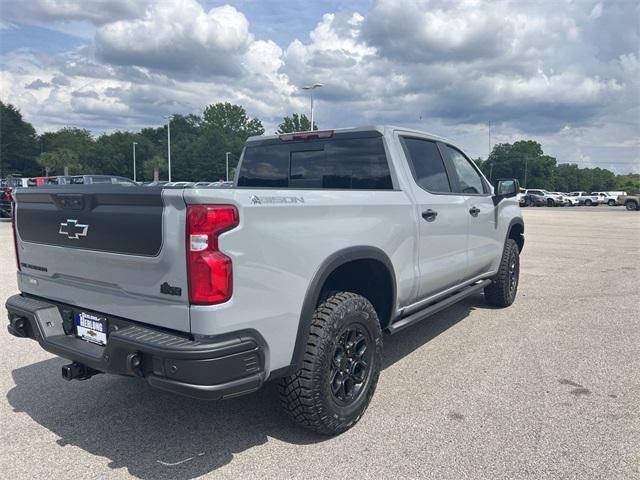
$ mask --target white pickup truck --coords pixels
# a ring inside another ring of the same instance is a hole
[[[600,201],[600,197],[596,194],[590,194],[589,192],[581,191],[577,191],[575,192],[571,192],[566,195],[573,199],[578,201],[580,205],[591,206],[595,206],[599,205]]]
[[[516,196],[519,186],[515,179],[498,180],[493,188],[471,160],[449,141],[417,131],[391,127],[366,127],[251,138],[245,146],[233,188],[170,188],[111,185],[76,185],[21,189],[15,193],[14,228],[20,293],[7,299],[10,334],[37,340],[43,349],[73,361],[61,369],[64,379],[86,379],[103,372],[141,377],[156,388],[205,399],[227,398],[258,390],[265,381],[277,379],[286,409],[298,423],[324,434],[337,434],[351,427],[362,416],[374,392],[381,368],[383,331],[395,333],[482,289],[488,303],[505,308],[515,300],[519,275],[519,255],[524,243],[524,226]]]

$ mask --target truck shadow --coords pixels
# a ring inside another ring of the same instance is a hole
[[[54,358],[14,370],[12,374],[15,385],[6,396],[15,412],[24,412],[33,420],[59,437],[60,458],[73,462],[72,454],[63,450],[70,444],[91,454],[107,458],[111,469],[126,468],[129,474],[142,479],[191,479],[213,471],[231,462],[236,454],[266,443],[272,437],[284,442],[301,445],[321,442],[328,439],[294,426],[279,407],[275,384],[268,384],[258,393],[223,402],[205,402],[177,396],[152,389],[141,380],[100,374],[87,382],[64,382],[60,377],[60,367],[68,361]],[[423,322],[393,336],[385,336],[383,368],[387,368],[468,316],[475,308],[485,308],[481,295],[471,297]]]

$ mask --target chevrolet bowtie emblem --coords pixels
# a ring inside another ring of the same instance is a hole
[[[65,235],[70,239],[78,239],[87,236],[89,225],[85,224],[80,224],[77,220],[69,219],[65,222],[60,223],[59,234]]]

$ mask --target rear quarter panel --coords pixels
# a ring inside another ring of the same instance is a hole
[[[191,306],[191,329],[194,334],[206,336],[247,328],[258,330],[268,343],[267,366],[271,370],[289,365],[293,354],[301,309],[308,286],[324,260],[337,251],[354,246],[372,246],[383,250],[391,260],[395,271],[399,304],[406,303],[411,297],[414,287],[413,264],[416,236],[412,205],[403,191],[358,191],[251,189],[203,189],[184,190],[185,203],[232,203],[238,207],[240,214],[239,227],[220,235],[219,248],[233,260],[234,290],[231,301],[215,306]],[[296,203],[255,203],[254,197],[296,197]]]

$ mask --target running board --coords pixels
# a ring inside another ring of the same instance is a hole
[[[406,317],[397,320],[388,327],[388,331],[392,334],[396,333],[456,303],[466,297],[473,294],[479,290],[483,289],[491,283],[491,279],[486,279],[466,287],[456,293],[426,307]]]

